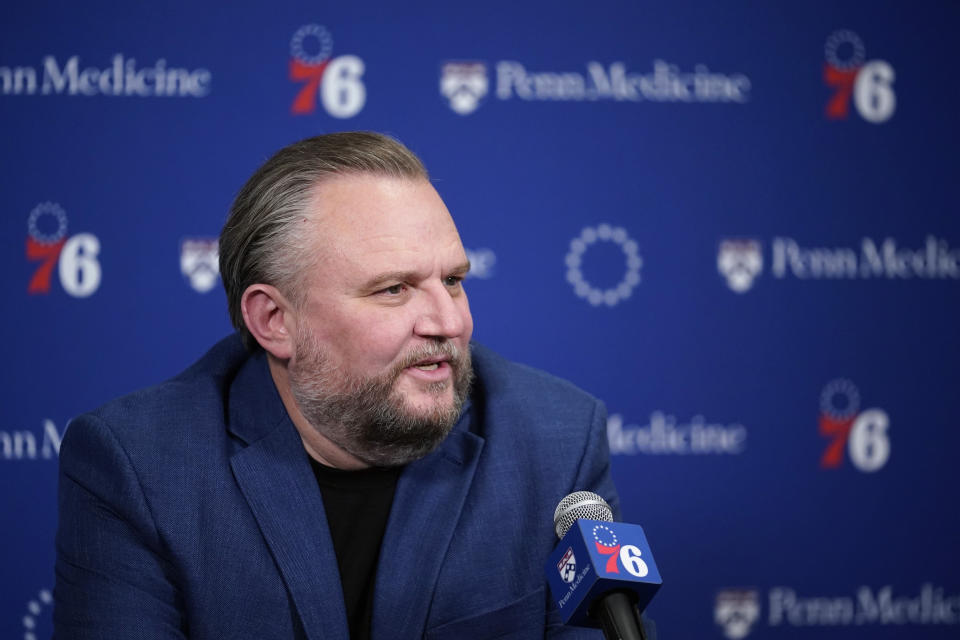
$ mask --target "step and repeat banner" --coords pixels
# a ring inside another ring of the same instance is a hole
[[[478,340],[512,358],[570,379],[606,402],[612,463],[626,521],[644,525],[665,583],[649,610],[664,638],[960,638],[960,467],[960,338],[960,222],[957,207],[960,84],[954,78],[960,10],[955,2],[738,3],[682,2],[520,3],[308,3],[282,0],[251,7],[191,3],[24,3],[5,9],[0,40],[3,382],[4,416],[0,422],[0,637],[31,639],[50,636],[58,451],[71,417],[127,392],[177,374],[230,329],[217,269],[217,236],[235,192],[273,151],[304,136],[366,128],[396,135],[422,157],[457,223],[474,267],[467,282]]]

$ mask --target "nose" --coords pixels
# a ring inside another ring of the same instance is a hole
[[[418,311],[419,315],[414,327],[415,333],[421,337],[452,339],[462,336],[470,323],[470,313],[465,294],[461,289],[455,296],[440,283],[438,287],[424,288],[422,297],[422,306]]]

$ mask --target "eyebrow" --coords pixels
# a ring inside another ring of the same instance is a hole
[[[471,263],[468,259],[465,262],[452,269],[448,275],[466,275],[470,271],[471,267]]]
[[[362,286],[362,290],[373,291],[378,290],[392,283],[417,281],[422,278],[419,273],[412,271],[393,271],[379,274],[373,277]],[[447,275],[455,275],[462,276],[469,272],[471,265],[468,259],[467,261],[451,269]]]

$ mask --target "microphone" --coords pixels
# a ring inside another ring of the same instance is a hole
[[[545,570],[550,589],[564,624],[602,628],[606,640],[646,640],[640,615],[663,583],[642,529],[639,525],[613,522],[612,510],[602,497],[590,491],[577,491],[560,500],[554,515],[555,530],[560,542],[547,560]]]

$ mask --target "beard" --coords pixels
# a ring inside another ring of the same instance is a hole
[[[381,375],[368,377],[356,376],[330,363],[330,358],[311,332],[301,332],[297,335],[295,356],[289,362],[289,378],[292,392],[300,411],[313,428],[332,442],[368,465],[382,467],[401,466],[425,456],[444,440],[458,419],[472,383],[473,373],[469,349],[461,350],[449,341],[436,341],[411,350],[393,367]],[[404,393],[396,389],[397,383],[405,368],[425,359],[446,355],[453,374],[446,381],[430,383],[424,388],[431,399],[430,406],[422,410],[409,406]],[[447,405],[439,401],[453,385],[453,400]]]

